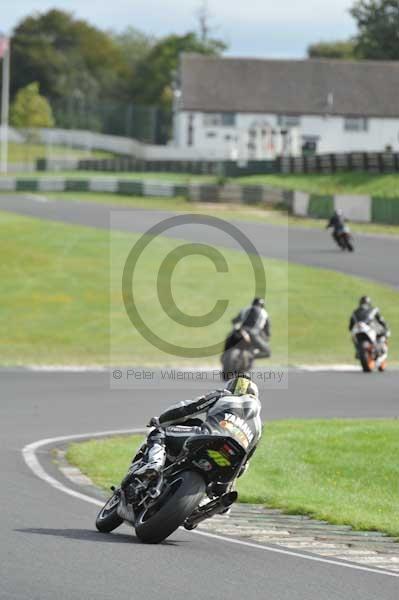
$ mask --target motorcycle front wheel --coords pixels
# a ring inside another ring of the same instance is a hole
[[[190,471],[185,471],[175,476],[173,480],[167,484],[167,488],[158,501],[138,514],[135,524],[135,529],[137,537],[143,542],[155,544],[161,542],[173,533],[177,528],[183,524],[186,519],[197,508],[205,493],[206,488],[204,479],[197,473]]]
[[[117,514],[117,509],[119,504],[120,498],[119,493],[114,493],[108,500],[107,502],[97,515],[96,522],[96,527],[100,532],[105,533],[109,533],[118,527],[123,523],[123,519]]]

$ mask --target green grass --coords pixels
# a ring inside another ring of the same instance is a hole
[[[75,170],[71,171],[41,171],[13,173],[16,177],[26,177],[30,179],[38,177],[39,178],[59,177],[71,179],[87,179],[92,177],[101,178],[108,178],[128,180],[154,180],[160,183],[164,182],[189,183],[199,182],[204,183],[215,183],[216,179],[211,175],[193,175],[184,173],[141,171],[134,172],[126,171],[116,172],[94,171],[82,171]],[[66,148],[63,155],[60,148],[60,154],[56,156],[54,154],[53,158],[67,157],[78,158],[90,158],[91,156],[87,153],[81,156],[72,153],[80,150],[71,150],[72,154],[68,155]],[[99,156],[92,156],[94,158],[104,158],[113,157],[109,154],[103,153]],[[46,158],[42,148],[41,154],[34,158]],[[21,158],[19,162],[23,162],[27,158]]]
[[[112,156],[110,153],[102,151],[77,149],[64,146],[54,146],[48,147],[42,144],[22,143],[10,142],[8,146],[8,158],[10,163],[20,163],[35,162],[37,159],[49,157],[54,158],[107,158]],[[35,174],[29,173],[27,175],[30,177]]]
[[[399,198],[399,174],[374,174],[363,172],[345,172],[330,175],[314,174],[292,174],[260,175],[236,178],[234,182],[249,184],[267,184],[274,186],[292,190],[299,190],[311,193],[320,194],[338,194],[342,193],[351,194],[365,194],[374,196],[389,197],[395,197]]]
[[[246,475],[238,481],[239,500],[243,502],[258,503],[294,514],[304,514],[336,524],[346,524],[360,530],[378,530],[399,537],[399,509],[398,492],[399,468],[397,459],[399,448],[399,420],[316,420],[312,421],[279,421],[266,424],[263,437]],[[143,440],[140,436],[88,441],[71,445],[67,453],[67,459],[82,470],[97,485],[107,490],[111,484],[118,484],[125,474],[135,450]]]
[[[108,232],[85,227],[64,225],[0,212],[0,237],[2,297],[0,312],[0,364],[110,364],[110,314],[112,327],[111,364],[184,364],[184,359],[165,354],[143,339],[131,325],[122,305],[121,292],[122,269],[128,253],[139,235],[112,232],[112,280],[110,285],[110,241]],[[268,305],[273,323],[273,364],[353,362],[353,350],[347,329],[348,316],[361,294],[370,294],[380,306],[393,331],[399,331],[398,292],[391,288],[341,274],[313,268],[265,259]],[[201,315],[211,310],[218,298],[228,298],[230,303],[225,315],[213,325],[194,329],[178,325],[164,315],[156,294],[156,279],[160,265],[167,254],[182,242],[160,237],[153,241],[140,260],[134,280],[134,288],[140,312],[158,335],[182,346],[194,343],[202,346],[222,341],[230,327],[230,320],[241,306],[246,305],[254,293],[248,258],[240,252],[222,249],[229,271],[218,274],[209,259],[198,256],[181,260],[172,277],[173,296],[181,310],[193,315]],[[390,349],[393,362],[399,358],[399,336],[393,336]],[[199,364],[218,364],[216,358],[199,359]],[[195,364],[194,359],[186,359],[188,363]]]

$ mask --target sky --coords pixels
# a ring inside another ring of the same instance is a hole
[[[315,42],[349,38],[355,33],[355,23],[347,12],[354,0],[253,0],[207,0],[214,36],[222,39],[229,44],[228,54],[232,56],[240,56],[282,58],[300,58],[305,56],[308,45]],[[104,0],[0,0],[0,30],[9,33],[21,19],[30,14],[56,8],[72,12],[76,17],[83,18],[103,29],[123,30],[126,26],[131,25],[147,33],[162,36],[171,33],[183,33],[196,28],[197,22],[196,13],[202,0],[115,0],[111,2]]]

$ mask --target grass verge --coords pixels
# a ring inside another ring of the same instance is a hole
[[[256,503],[283,510],[288,513],[309,515],[336,524],[350,525],[359,530],[378,530],[399,537],[399,505],[397,491],[399,468],[397,460],[399,432],[399,420],[316,420],[312,421],[280,421],[268,423],[265,428],[264,435],[251,463],[249,471],[238,483],[239,499],[243,502]],[[107,490],[111,484],[118,484],[125,474],[135,450],[143,439],[138,436],[92,441],[70,445],[67,454],[67,459],[82,470],[97,485]]]
[[[245,184],[266,184],[292,190],[299,190],[311,193],[320,194],[362,194],[374,196],[399,198],[399,174],[375,174],[363,172],[343,172],[334,174],[291,174],[259,175],[237,178],[234,182]]]
[[[3,298],[0,313],[0,364],[110,364],[110,343],[112,364],[184,365],[184,360],[164,353],[145,340],[131,324],[125,312],[121,296],[122,271],[127,255],[140,235],[112,232],[112,278],[110,282],[110,243],[109,232],[77,226],[72,226],[0,212],[0,274]],[[273,260],[263,259],[268,288],[268,304],[273,324],[273,364],[328,363],[353,361],[353,350],[347,330],[347,320],[360,295],[368,293],[375,299],[394,331],[399,331],[398,292],[389,287],[337,273]],[[182,259],[176,267],[172,279],[173,296],[178,307],[187,314],[202,315],[212,310],[218,298],[229,298],[229,306],[224,315],[213,325],[195,328],[179,325],[167,316],[159,303],[156,286],[159,269],[166,255],[182,243],[176,240],[159,237],[150,244],[138,263],[134,281],[135,293],[140,314],[160,337],[184,346],[198,343],[200,347],[223,340],[230,328],[230,320],[242,305],[246,305],[254,293],[248,257],[240,252],[219,248],[228,265],[228,272],[217,273],[213,263],[206,257],[198,256]],[[399,336],[392,336],[391,357],[398,357]],[[215,364],[216,358],[198,359],[197,364]],[[167,282],[160,281],[161,294]],[[185,361],[195,365],[195,359]]]
[[[26,163],[35,162],[37,159],[44,158],[48,155],[52,158],[74,158],[78,159],[89,158],[107,158],[112,157],[112,154],[107,152],[94,150],[86,150],[57,145],[47,146],[42,144],[28,143],[22,143],[10,142],[8,146],[8,158],[10,163]],[[31,178],[34,174],[30,173],[26,174]]]
[[[82,180],[94,177],[97,178],[107,178],[129,180],[147,180],[156,181],[160,183],[165,182],[188,183],[200,182],[205,183],[209,182],[214,183],[217,181],[214,175],[207,175],[182,173],[147,171],[135,171],[137,172],[125,171],[116,172],[108,171],[86,171],[75,170],[71,171],[41,171],[13,173],[12,176],[32,179],[33,178],[64,178]],[[60,149],[59,154],[55,154],[52,158],[60,158],[64,157],[75,158],[108,158],[113,156],[105,153],[99,156],[93,156],[87,152],[72,149],[69,155],[69,149],[64,149],[64,155]],[[34,158],[45,158],[44,149],[42,148],[41,155]],[[25,161],[21,157],[21,162]]]

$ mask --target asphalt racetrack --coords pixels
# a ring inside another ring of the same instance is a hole
[[[298,556],[275,552],[273,547],[251,547],[180,530],[165,543],[155,547],[137,543],[130,529],[124,526],[112,535],[99,534],[94,528],[95,506],[52,487],[37,477],[22,460],[21,448],[37,440],[97,431],[143,427],[150,416],[158,414],[167,405],[190,395],[189,390],[141,391],[110,391],[108,373],[56,373],[0,370],[0,424],[2,484],[0,494],[0,598],[6,600],[155,599],[188,600],[192,598],[264,600],[397,600],[399,592],[399,580],[391,575],[331,563],[309,560],[309,555]],[[388,371],[385,375],[365,376],[358,372],[326,373],[290,372],[289,389],[272,391],[263,400],[264,420],[289,417],[398,417],[398,373]],[[343,255],[335,250],[326,233],[297,229],[289,232],[289,259],[359,275],[398,286],[399,277],[397,268],[399,241],[363,236],[356,236],[356,255]],[[109,227],[108,209],[102,205],[61,202],[42,203],[10,196],[0,198],[0,208],[42,218],[98,227]],[[239,227],[251,236],[262,254],[284,259],[285,228],[244,223]],[[54,464],[50,445],[36,454],[46,472],[71,488],[75,485],[62,478]],[[143,231],[159,220],[160,212],[137,211],[135,231]],[[189,238],[197,241],[194,225]],[[210,234],[206,242],[219,244]]]
[[[260,255],[338,271],[371,279],[399,288],[399,238],[362,235],[355,235],[356,252],[352,254],[343,254],[335,245],[327,232],[313,229],[292,228],[242,221],[238,224],[240,229],[254,243]],[[53,201],[38,201],[32,196],[14,196],[0,195],[0,210],[5,210],[28,216],[67,223],[107,229],[110,225],[110,209],[115,214],[121,210],[130,212],[132,218],[119,220],[118,229],[141,233],[147,232],[149,228],[163,220],[177,214],[170,211],[157,211],[138,209],[128,209],[89,202],[80,202],[59,200]],[[215,228],[208,228],[194,224],[168,231],[165,235],[190,241],[242,249],[233,239]]]

